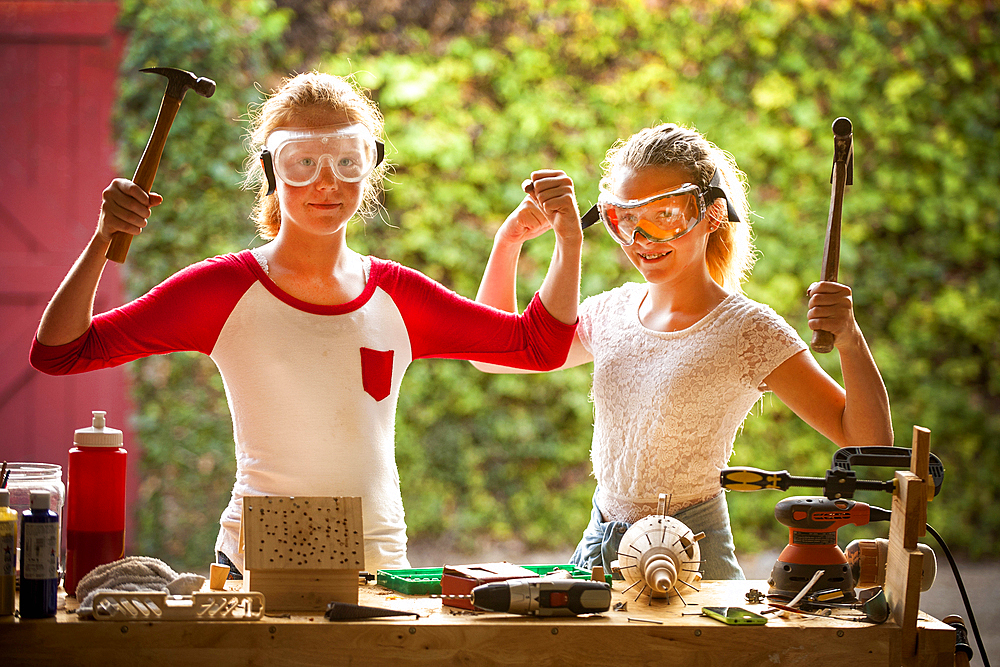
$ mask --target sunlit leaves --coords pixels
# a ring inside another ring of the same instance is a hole
[[[995,552],[1000,541],[999,487],[986,471],[1000,469],[1000,305],[1000,161],[997,157],[1000,62],[996,12],[975,3],[911,0],[752,0],[725,3],[574,0],[434,3],[429,12],[452,8],[451,23],[401,10],[376,16],[366,4],[319,2],[293,16],[260,0],[210,4],[160,0],[126,3],[125,20],[132,32],[118,124],[123,172],[131,172],[148,136],[161,93],[132,72],[142,66],[170,63],[211,76],[221,85],[215,97],[188,99],[177,120],[155,188],[169,199],[129,256],[135,292],[142,291],[189,262],[250,244],[249,195],[234,188],[243,158],[239,117],[282,75],[315,67],[355,78],[378,101],[386,119],[387,153],[396,170],[384,199],[388,218],[351,226],[351,247],[418,268],[465,295],[474,296],[496,227],[523,196],[518,185],[534,168],[556,166],[573,175],[582,209],[595,200],[603,155],[611,144],[650,124],[671,121],[696,127],[735,157],[748,176],[760,259],[746,292],[772,305],[806,338],[804,289],[818,278],[830,200],[833,120],[842,114],[854,121],[855,179],[845,196],[840,277],[853,288],[857,315],[881,367],[892,399],[897,444],[908,447],[913,423],[932,428],[934,449],[947,462],[949,481],[932,511],[950,543],[976,553]],[[404,380],[397,422],[397,455],[411,538],[432,535],[462,540],[519,538],[540,546],[569,549],[586,522],[593,483],[588,456],[593,419],[587,367],[543,376],[486,376],[461,362],[420,361]],[[183,508],[195,504],[177,490],[191,479],[177,471],[208,471],[214,481],[230,461],[203,458],[230,446],[224,398],[206,375],[171,357],[169,362],[143,362],[136,384],[144,444],[151,450],[149,498],[170,498],[171,525],[188,525]],[[755,409],[738,436],[733,462],[821,476],[833,447],[771,396]],[[587,230],[582,288],[585,297],[639,277],[600,226]],[[771,514],[774,498],[760,493],[729,496],[739,550],[754,549],[787,540]],[[552,251],[551,237],[530,242],[522,254],[518,293],[522,308],[540,283]],[[286,33],[293,20],[326,27],[335,18],[335,29]],[[839,378],[835,353],[820,362]],[[172,453],[181,435],[191,453]],[[296,43],[296,34],[320,36],[310,44]]]

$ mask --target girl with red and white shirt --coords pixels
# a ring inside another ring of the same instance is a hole
[[[418,272],[387,260],[360,255],[348,246],[347,226],[356,213],[372,215],[386,168],[381,141],[382,118],[375,104],[343,78],[315,72],[288,78],[261,107],[250,130],[253,155],[246,182],[259,190],[254,215],[260,235],[270,242],[258,248],[207,259],[179,272],[133,302],[94,316],[93,302],[113,232],[139,235],[161,198],[124,179],[115,179],[104,192],[97,230],[44,311],[31,352],[31,364],[46,373],[69,374],[117,365],[145,356],[189,349],[209,355],[220,369],[232,417],[237,471],[232,497],[222,516],[216,548],[220,560],[242,571],[243,559],[238,547],[242,498],[247,495],[361,496],[367,569],[406,568],[406,529],[394,453],[394,418],[401,378],[411,361],[421,358],[460,358],[544,371],[564,363],[575,332],[582,233],[572,183],[564,173],[548,169],[531,175],[539,203],[553,220],[557,241],[549,272],[530,307],[519,316],[466,300]]]

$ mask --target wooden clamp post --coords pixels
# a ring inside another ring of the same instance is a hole
[[[933,484],[929,472],[930,444],[930,430],[914,425],[910,470],[895,472],[896,489],[893,494],[887,554],[885,589],[892,619],[902,630],[899,645],[892,648],[896,654],[892,664],[917,665],[918,620],[923,554],[917,548],[918,538],[926,535],[927,509],[928,499],[933,492]]]

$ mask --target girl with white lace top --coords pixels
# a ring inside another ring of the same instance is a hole
[[[584,300],[579,311],[580,322],[564,368],[593,362],[594,435],[591,455],[597,484],[590,521],[571,561],[586,569],[600,564],[609,572],[622,536],[632,522],[655,512],[659,493],[671,496],[669,512],[696,532],[707,533],[700,543],[705,579],[742,579],[718,472],[727,465],[738,428],[765,390],[770,390],[807,423],[839,446],[892,445],[892,431],[888,398],[882,379],[853,313],[851,288],[834,282],[817,282],[808,287],[809,327],[834,333],[844,378],[843,388],[820,368],[797,332],[769,307],[744,297],[740,286],[752,268],[754,253],[743,175],[732,158],[694,130],[667,123],[643,130],[608,150],[597,208],[604,225],[645,281],[627,284]],[[529,194],[498,230],[477,300],[516,313],[516,263],[523,243],[551,227],[545,210]],[[491,372],[517,372],[500,366],[476,363],[477,368]]]

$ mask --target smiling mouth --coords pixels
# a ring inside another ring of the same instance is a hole
[[[667,251],[660,253],[644,253],[640,252],[636,254],[642,258],[642,259],[648,261],[652,261],[663,257],[669,254],[672,251]]]

